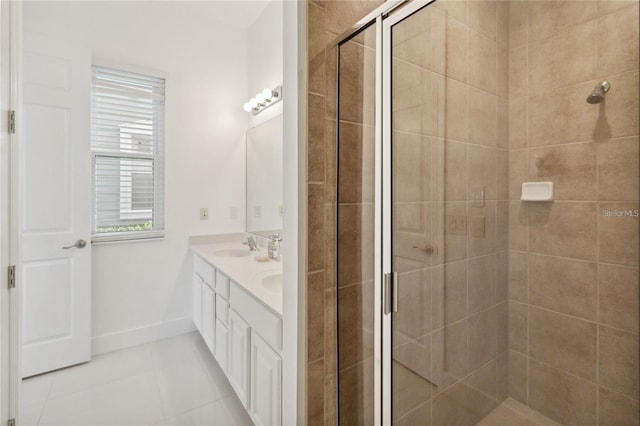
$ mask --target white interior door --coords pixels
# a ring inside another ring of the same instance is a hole
[[[20,190],[22,225],[22,377],[29,376],[88,361],[90,357],[91,251],[91,212],[90,109],[91,63],[90,51],[86,48],[56,41],[31,34],[24,34],[22,96],[23,104],[21,180]]]

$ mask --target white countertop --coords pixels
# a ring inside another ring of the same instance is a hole
[[[282,288],[277,290],[265,288],[261,282],[264,277],[278,273],[282,274],[282,261],[269,260],[265,262],[256,261],[254,253],[243,257],[229,257],[217,256],[215,252],[229,249],[249,251],[248,247],[241,244],[239,238],[234,241],[218,242],[191,242],[191,250],[228,277],[276,313],[282,317]],[[266,256],[266,248],[256,253],[260,256]]]

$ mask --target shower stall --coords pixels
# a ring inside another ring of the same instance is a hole
[[[333,44],[337,86],[333,122],[336,127],[335,263],[336,417],[339,424],[468,425],[564,424],[569,425],[639,425],[638,351],[638,1],[385,1],[384,2]],[[522,196],[522,183],[545,182],[554,192],[544,200]]]

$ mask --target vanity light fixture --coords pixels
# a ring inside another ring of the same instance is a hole
[[[255,97],[251,99],[243,105],[243,109],[247,112],[252,112],[253,115],[256,115],[265,109],[278,102],[282,100],[282,86],[278,86],[273,89],[265,88],[262,92],[258,93]]]

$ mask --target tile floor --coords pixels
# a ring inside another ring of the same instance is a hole
[[[183,426],[252,425],[250,418],[200,336],[196,332],[94,357],[90,363],[57,371],[24,380],[22,384],[20,425],[90,426],[95,425],[113,426],[154,425],[160,426],[179,425]]]
[[[23,380],[21,399],[21,425],[66,426],[139,426],[237,426],[252,425],[251,420],[199,334],[195,332],[95,357],[90,363]],[[559,424],[509,397],[476,426],[559,426]]]
[[[508,398],[475,426],[561,426],[560,424],[546,417],[523,404],[511,398]]]

